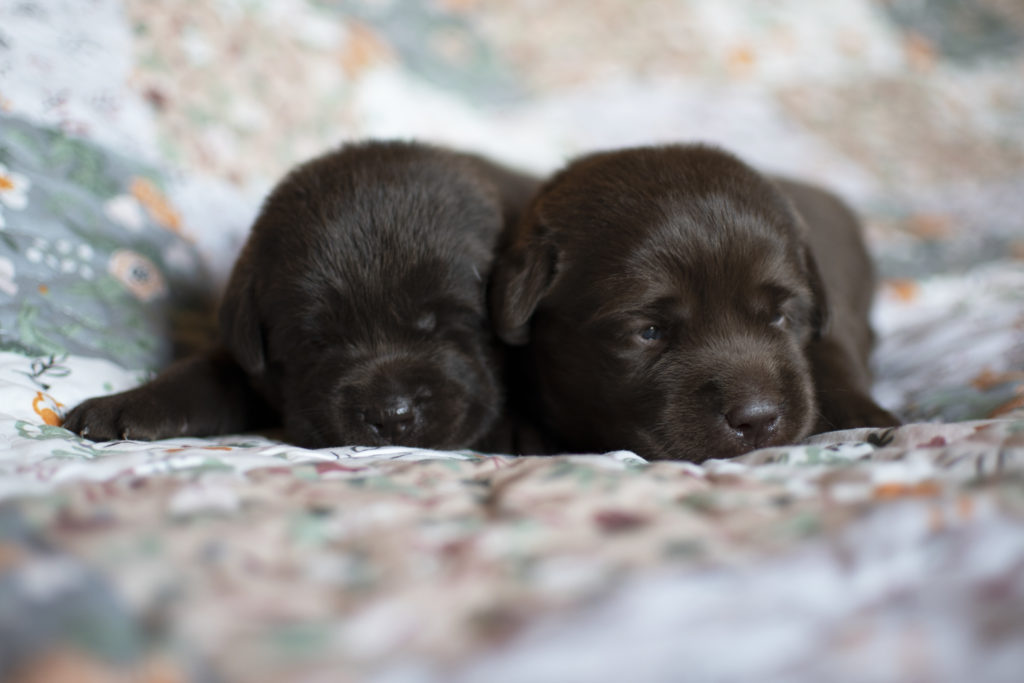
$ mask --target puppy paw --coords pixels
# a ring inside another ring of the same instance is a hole
[[[118,394],[86,400],[70,411],[62,427],[93,441],[133,440],[153,440],[183,435],[188,431],[188,418],[183,415],[176,416],[177,411],[170,406],[156,404],[134,390]]]
[[[879,428],[897,427],[902,424],[900,419],[890,412],[880,406],[869,397],[862,396],[848,398],[840,403],[834,403],[829,406],[822,406],[822,415],[821,426],[830,431],[868,427]]]

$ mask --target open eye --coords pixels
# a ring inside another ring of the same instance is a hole
[[[654,325],[649,325],[641,330],[638,335],[643,342],[650,343],[660,340],[663,335],[662,329]]]
[[[787,314],[780,310],[773,313],[770,322],[771,325],[775,327],[784,328],[788,325],[789,320]]]

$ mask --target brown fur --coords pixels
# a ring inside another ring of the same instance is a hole
[[[349,145],[295,168],[269,195],[233,271],[220,311],[221,342],[209,351],[181,362],[139,389],[84,402],[70,413],[66,427],[95,440],[211,435],[283,425],[288,440],[309,447],[398,444],[433,448],[504,447],[494,436],[505,429],[500,418],[504,403],[500,350],[490,331],[484,296],[496,241],[504,225],[515,222],[537,182],[477,157],[420,144],[373,142]]]
[[[871,266],[854,216],[835,196],[812,186],[785,180],[770,181],[731,155],[711,147],[674,145],[598,153],[575,160],[543,187],[516,230],[507,235],[494,271],[490,300],[497,332],[508,344],[519,345],[531,389],[524,393],[538,395],[538,415],[554,437],[553,449],[596,451],[631,449],[646,457],[693,460],[732,456],[757,448],[794,442],[817,430],[897,424],[897,420],[870,399],[868,361],[872,338],[867,318],[873,289]]]

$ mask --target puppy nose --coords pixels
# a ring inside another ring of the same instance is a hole
[[[725,413],[726,420],[730,428],[750,446],[759,447],[765,444],[775,432],[778,426],[781,411],[778,405],[772,402],[760,400],[746,403],[733,408]]]
[[[363,418],[367,425],[375,432],[387,441],[394,443],[413,427],[416,419],[416,411],[412,400],[405,396],[397,396],[388,399],[364,411]]]

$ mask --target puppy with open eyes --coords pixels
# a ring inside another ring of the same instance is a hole
[[[871,399],[868,356],[874,340],[867,318],[874,290],[871,265],[854,214],[835,196],[807,184],[765,177],[725,151],[706,146],[671,145],[592,154],[572,162],[543,186],[517,227],[504,238],[491,285],[490,304],[497,333],[508,344],[519,345],[543,421],[555,439],[555,449],[594,451],[630,449],[645,457],[701,461],[798,441],[811,433],[844,428],[897,425],[899,421]]]
[[[149,383],[124,393],[87,400],[70,412],[64,427],[94,440],[214,435],[283,425],[287,440],[305,447],[396,444],[443,449],[510,450],[507,422],[501,419],[504,402],[501,353],[488,322],[485,294],[498,233],[517,220],[538,182],[475,156],[416,143],[369,142],[349,145],[297,167],[269,194],[231,275],[220,310],[220,343],[206,353],[180,361]]]

